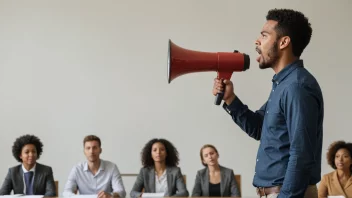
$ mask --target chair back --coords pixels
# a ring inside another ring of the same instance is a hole
[[[55,184],[56,190],[55,188],[56,192],[56,197],[59,197],[59,189],[58,191],[59,187],[59,181],[56,180],[55,182],[54,180]]]
[[[241,182],[241,175],[235,175],[235,179],[239,189],[239,190],[242,195]]]

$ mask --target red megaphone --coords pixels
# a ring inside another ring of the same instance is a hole
[[[180,47],[175,44],[169,39],[168,49],[167,74],[169,83],[174,79],[182,75],[189,73],[197,72],[216,71],[218,79],[225,79],[229,80],[231,77],[233,72],[240,72],[249,69],[250,63],[250,59],[248,55],[237,51],[231,52],[217,52],[213,53],[209,52],[203,52],[190,50]],[[223,93],[218,93],[215,99],[215,104],[219,106],[223,97]]]

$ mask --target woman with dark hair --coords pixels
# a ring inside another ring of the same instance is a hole
[[[152,139],[145,145],[141,153],[141,159],[143,167],[140,170],[140,172],[131,191],[130,196],[133,198],[137,197],[141,197],[143,193],[162,193],[165,197],[174,196],[188,197],[189,193],[186,188],[185,182],[180,168],[177,166],[179,162],[179,158],[177,149],[173,145],[172,143],[164,139]]]
[[[352,143],[347,143],[343,141],[336,141],[330,145],[327,154],[327,162],[335,171],[324,175],[319,185],[318,192],[318,198],[325,198],[329,196],[336,196],[341,195],[345,197],[352,197],[352,174],[351,176],[352,168]]]
[[[201,162],[205,167],[197,172],[196,178],[194,186],[192,193],[192,197],[199,197],[203,196],[208,197],[239,197],[241,196],[239,187],[235,179],[235,176],[233,170],[222,166],[218,163],[219,154],[215,146],[209,144],[205,144],[200,150],[200,154]]]
[[[0,195],[10,195],[12,190],[14,194],[37,195],[51,196],[52,197],[56,196],[56,188],[53,176],[52,168],[41,164],[37,163],[37,161],[40,157],[43,151],[43,145],[41,141],[36,136],[32,135],[25,135],[16,139],[13,145],[12,150],[13,155],[16,160],[22,164],[10,168],[0,190]]]

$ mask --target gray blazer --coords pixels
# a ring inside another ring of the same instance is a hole
[[[56,195],[56,188],[53,176],[52,168],[38,163],[36,163],[35,173],[33,185],[33,193],[36,195],[41,195],[54,197],[58,195]],[[22,164],[21,164],[14,167],[10,168],[6,177],[1,187],[0,191],[0,195],[9,195],[13,189],[14,194],[24,194],[24,188],[23,175]]]
[[[167,179],[168,191],[165,195],[165,197],[177,196],[184,197],[188,197],[189,193],[186,187],[181,170],[179,167],[167,167],[166,169]],[[145,193],[155,193],[155,172],[154,167],[148,167],[144,168],[141,168],[134,185],[129,195],[133,198],[139,197],[142,192],[143,188]]]
[[[228,197],[235,196],[239,197],[241,196],[240,191],[237,184],[233,170],[225,167],[220,166],[221,177],[220,186],[221,196],[224,197]],[[197,173],[194,186],[191,197],[209,196],[209,171],[207,167],[206,168],[199,170]]]

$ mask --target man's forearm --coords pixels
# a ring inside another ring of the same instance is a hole
[[[257,111],[254,112],[249,109],[248,106],[243,104],[240,99],[236,96],[230,104],[224,103],[223,107],[231,116],[233,121],[245,132],[251,137],[257,140],[259,140],[261,136],[261,133],[264,116],[264,107],[267,105],[263,105],[261,109]]]

